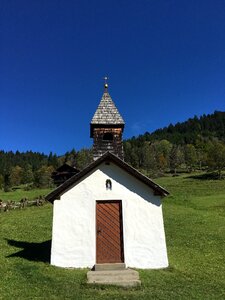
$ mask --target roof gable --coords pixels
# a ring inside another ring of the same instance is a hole
[[[46,196],[46,200],[52,202],[52,204],[54,200],[58,198],[74,185],[79,180],[101,164],[103,162],[109,162],[111,161],[124,170],[132,176],[139,180],[148,186],[153,190],[155,194],[164,197],[162,196],[166,196],[170,193],[169,192],[138,171],[126,163],[116,156],[109,152],[106,152],[106,153],[83,170],[66,181],[61,185],[53,191]]]

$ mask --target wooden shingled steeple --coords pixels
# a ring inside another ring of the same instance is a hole
[[[90,132],[93,139],[93,152],[94,160],[98,159],[101,156],[107,151],[109,151],[117,156],[123,160],[124,158],[122,138],[122,135],[125,123],[108,92],[108,86],[107,82],[105,82],[103,95],[99,105],[92,119],[90,126]]]

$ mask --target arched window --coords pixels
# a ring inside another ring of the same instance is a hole
[[[103,140],[106,141],[112,141],[113,139],[113,134],[111,133],[105,133],[103,136]]]
[[[110,179],[107,179],[106,182],[106,188],[107,190],[111,190],[112,188],[112,183]]]

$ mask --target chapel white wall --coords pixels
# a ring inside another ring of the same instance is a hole
[[[167,267],[168,263],[164,230],[161,202],[160,197],[154,195],[150,188],[112,163],[108,166],[103,163],[79,182],[73,187],[62,195],[60,200],[54,200],[52,244],[51,257],[51,264],[62,267],[91,268],[96,264],[96,200],[122,200],[123,220],[124,254],[126,267],[144,268],[160,268]],[[106,179],[111,179],[112,183],[112,190],[106,190],[105,183]]]

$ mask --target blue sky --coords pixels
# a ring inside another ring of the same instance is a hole
[[[73,148],[77,150],[91,146],[89,124],[103,93],[103,76],[109,76],[109,92],[126,123],[124,134],[125,139],[148,131],[150,132],[173,123],[184,121],[191,116],[212,113],[216,110],[225,111],[225,0],[219,0],[109,0],[105,1],[81,0],[0,0],[0,149],[7,151],[22,151],[31,150],[47,153],[52,152],[62,154]]]

